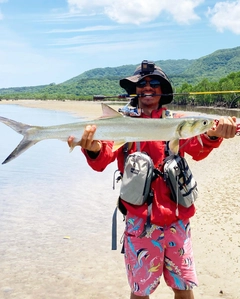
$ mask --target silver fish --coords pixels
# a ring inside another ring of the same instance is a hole
[[[99,118],[91,121],[85,121],[67,124],[51,126],[33,126],[15,121],[4,117],[0,117],[0,121],[24,136],[22,140],[10,155],[4,160],[2,164],[8,163],[39,141],[47,139],[57,139],[67,142],[69,136],[75,136],[73,148],[79,140],[80,140],[84,130],[87,125],[97,125],[97,130],[93,139],[98,140],[114,141],[114,151],[127,142],[142,141],[172,141],[171,151],[178,143],[179,139],[184,139],[199,135],[214,126],[214,119],[202,117],[188,118],[155,119],[149,118],[135,118],[124,116],[107,105],[106,104],[102,104],[103,115]]]

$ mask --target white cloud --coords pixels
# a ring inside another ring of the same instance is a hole
[[[80,11],[89,12],[104,13],[111,19],[119,23],[125,24],[127,23],[140,25],[142,23],[149,22],[157,18],[159,15],[164,13],[172,16],[176,22],[181,23],[188,23],[195,20],[199,19],[199,17],[194,11],[195,8],[205,1],[203,0],[178,0],[177,2],[174,0],[161,0],[163,1],[155,0],[130,0],[97,0],[93,1],[85,0],[68,0],[69,7],[71,13],[76,13]]]
[[[208,14],[207,14],[210,18],[211,23],[216,27],[218,31],[222,32],[225,30],[229,30],[236,34],[240,34],[240,2],[239,0],[237,1],[231,2],[225,1],[227,2],[220,2],[215,5],[213,9],[208,8]]]
[[[194,9],[204,2],[204,0],[194,0],[196,1],[190,0],[185,0],[179,1],[178,0],[177,5],[175,0],[168,0],[170,1],[166,1],[166,9],[173,17],[178,23],[184,23],[188,24],[190,21],[194,21],[200,19],[200,18],[194,11]]]

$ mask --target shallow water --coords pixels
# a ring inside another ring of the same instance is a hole
[[[44,210],[48,208],[52,203],[62,201],[63,206],[56,205],[55,209],[64,210],[65,206],[69,205],[69,201],[78,201],[82,197],[87,198],[92,191],[92,185],[94,181],[94,190],[101,189],[102,185],[101,181],[107,178],[109,187],[112,188],[112,174],[116,166],[110,165],[108,170],[103,174],[92,171],[87,164],[84,155],[79,152],[81,148],[75,148],[73,152],[69,153],[68,144],[57,140],[44,140],[30,148],[25,152],[15,159],[8,163],[0,166],[0,182],[1,186],[0,201],[1,207],[6,207],[11,200],[15,201],[16,197],[20,200],[28,198],[30,202]],[[24,123],[38,125],[55,125],[64,123],[75,122],[77,119],[68,113],[46,110],[42,109],[28,108],[12,105],[1,105],[1,116],[14,119]],[[0,122],[0,136],[1,140],[0,161],[5,159],[21,140],[22,136]],[[5,210],[1,209],[0,216]],[[21,209],[20,204],[18,209]]]

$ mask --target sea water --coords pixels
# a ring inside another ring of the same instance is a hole
[[[88,165],[80,147],[76,147],[70,154],[68,144],[58,140],[44,140],[34,145],[15,159],[8,163],[0,166],[0,238],[6,239],[2,235],[8,232],[18,241],[17,233],[19,229],[24,235],[26,230],[33,235],[41,235],[45,232],[52,234],[61,232],[61,235],[73,233],[78,227],[78,233],[87,229],[88,225],[92,225],[92,231],[96,233],[102,229],[98,224],[100,212],[102,225],[110,227],[112,211],[115,207],[118,194],[112,188],[113,173],[116,169],[116,164],[112,162],[103,173],[94,172]],[[27,108],[15,105],[0,105],[0,115],[23,123],[42,126],[55,125],[79,121],[82,120],[68,113],[34,108]],[[0,122],[0,159],[1,163],[8,156],[21,140],[22,136]],[[105,213],[106,206],[109,212]]]

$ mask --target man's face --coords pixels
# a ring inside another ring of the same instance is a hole
[[[157,109],[158,107],[162,92],[160,82],[156,77],[155,77],[148,76],[143,79],[137,83],[136,88],[136,94],[139,95],[139,103],[141,108],[148,107],[148,108]]]

